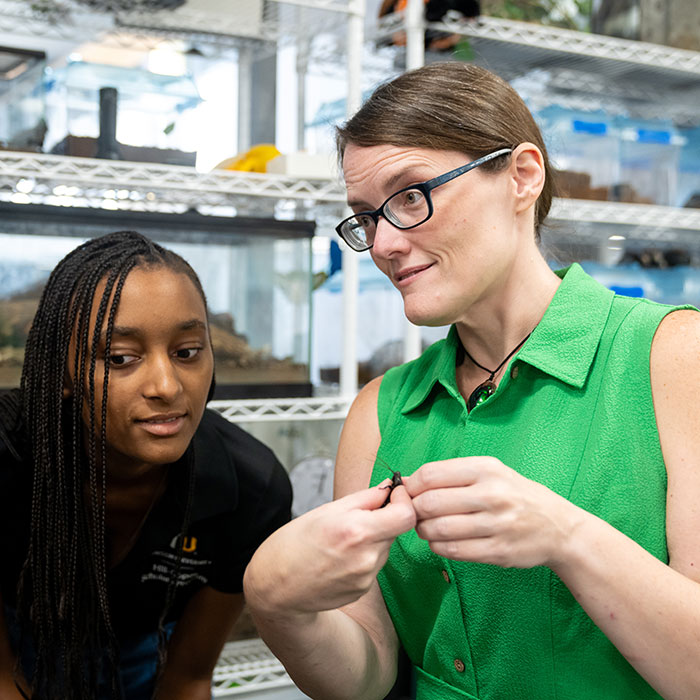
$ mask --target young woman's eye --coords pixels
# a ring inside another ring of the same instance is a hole
[[[193,347],[189,348],[183,348],[176,351],[176,356],[180,359],[188,360],[193,359],[198,355],[202,348],[198,347]]]
[[[129,365],[138,360],[138,357],[130,355],[124,354],[111,354],[109,357],[109,362],[111,366],[115,368],[122,367]]]

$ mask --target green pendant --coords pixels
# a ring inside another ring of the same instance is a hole
[[[470,396],[467,402],[467,410],[470,411],[477,405],[482,403],[496,391],[496,385],[491,381],[488,380],[477,386]]]

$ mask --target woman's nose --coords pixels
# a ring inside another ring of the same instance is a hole
[[[373,255],[382,258],[390,258],[397,254],[406,252],[409,246],[409,242],[404,231],[394,226],[382,216],[380,216],[376,227],[372,250]]]
[[[179,396],[182,390],[182,385],[176,369],[174,366],[170,356],[157,356],[151,358],[147,363],[146,367],[147,375],[144,382],[143,389],[144,396],[170,402]]]

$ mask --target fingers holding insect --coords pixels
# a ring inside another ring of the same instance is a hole
[[[572,504],[542,485],[532,481],[492,458],[466,458],[424,465],[405,481],[408,492],[413,494],[412,502],[417,518],[416,532],[439,554],[452,558],[511,566],[531,566],[550,563],[562,555],[571,529]],[[425,468],[425,473],[418,479],[413,479]]]
[[[394,493],[389,507],[380,508],[386,497],[386,490],[376,487],[356,492],[307,512],[273,533],[257,550],[247,572],[247,592],[255,596],[255,604],[274,614],[284,615],[315,612],[340,607],[355,601],[369,590],[386,560],[392,543],[397,535],[412,528],[416,521],[410,498],[404,493]],[[277,585],[281,579],[285,582],[284,586]],[[278,574],[270,578],[269,571]]]
[[[397,536],[414,528],[417,521],[416,512],[411,499],[403,485],[393,486],[386,502],[373,514],[378,527],[377,532],[382,538],[387,538],[392,541]]]
[[[395,488],[403,484],[401,473],[398,471],[392,471],[392,477],[390,483],[387,485],[381,485],[380,488],[384,489],[388,489],[388,493],[386,498],[384,502],[381,507],[388,505],[391,499],[391,493]]]
[[[471,485],[489,475],[504,469],[509,470],[503,463],[493,457],[471,457],[457,458],[425,463],[411,475],[402,479],[410,496],[413,498],[424,492],[436,489]]]

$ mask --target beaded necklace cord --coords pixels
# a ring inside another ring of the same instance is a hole
[[[494,393],[497,387],[493,380],[495,376],[507,362],[527,340],[531,336],[532,330],[515,347],[499,365],[493,370],[488,369],[479,363],[471,356],[462,343],[460,338],[460,344],[463,354],[476,366],[486,372],[490,375],[487,380],[479,384],[470,395],[467,401],[467,409],[469,413],[476,405],[481,403]]]

